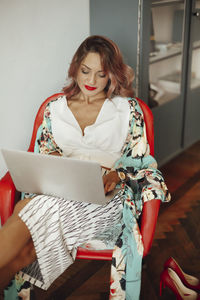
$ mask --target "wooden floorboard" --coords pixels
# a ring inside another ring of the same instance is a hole
[[[172,201],[167,204],[162,204],[159,216],[154,240],[150,254],[143,260],[141,292],[140,300],[172,300],[177,298],[174,295],[168,288],[164,289],[161,297],[159,297],[159,280],[163,267],[164,262],[169,256],[173,256],[186,273],[192,274],[200,278],[200,181],[200,141],[173,159],[161,168],[163,174],[168,187],[172,195]],[[47,299],[51,300],[55,299],[62,300],[104,300],[108,299],[109,291],[110,262],[92,262],[79,260],[73,265],[45,292],[38,289],[36,291],[36,300],[40,300]]]

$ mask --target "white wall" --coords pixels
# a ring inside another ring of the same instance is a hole
[[[0,147],[16,149],[26,150],[29,144],[34,117],[40,104],[44,99],[52,94],[61,90],[66,81],[67,70],[73,54],[78,46],[89,34],[89,0],[1,0],[0,3],[0,114]],[[0,153],[0,178],[7,169]]]

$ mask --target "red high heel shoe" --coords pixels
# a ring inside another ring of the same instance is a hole
[[[169,269],[164,269],[160,277],[160,297],[162,294],[162,286],[164,287],[166,286],[171,289],[176,296],[176,299],[179,300],[200,300],[200,295],[199,295],[194,291],[184,286],[182,282],[176,273],[172,269],[168,268]]]
[[[171,257],[165,262],[164,267],[165,269],[170,268],[174,270],[177,274],[185,286],[196,291],[200,291],[200,281],[195,277],[187,274],[183,272],[183,271],[175,260]]]

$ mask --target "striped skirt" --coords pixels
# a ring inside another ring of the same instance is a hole
[[[46,290],[53,282],[57,278],[74,262],[76,255],[77,247],[86,243],[97,244],[100,249],[112,249],[121,231],[122,206],[122,191],[119,191],[109,203],[104,205],[99,205],[82,202],[78,202],[56,197],[41,195],[35,197],[20,211],[19,216],[28,228],[31,234],[36,252],[37,260],[33,263],[21,271],[20,275],[26,280],[37,286]]]

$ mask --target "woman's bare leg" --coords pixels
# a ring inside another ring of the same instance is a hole
[[[30,240],[20,252],[21,253],[8,264],[7,265],[0,269],[0,290],[5,288],[16,273],[24,267],[28,265],[36,260],[36,255],[32,240]]]
[[[19,211],[30,201],[30,199],[26,199],[18,202],[14,210],[13,214],[8,220],[4,226],[0,229],[0,239],[1,243],[0,252],[0,269],[1,269],[13,261],[13,259],[17,257],[20,253],[20,252],[26,245],[31,239],[31,236],[29,231],[27,227],[23,221],[22,221],[18,215]]]

